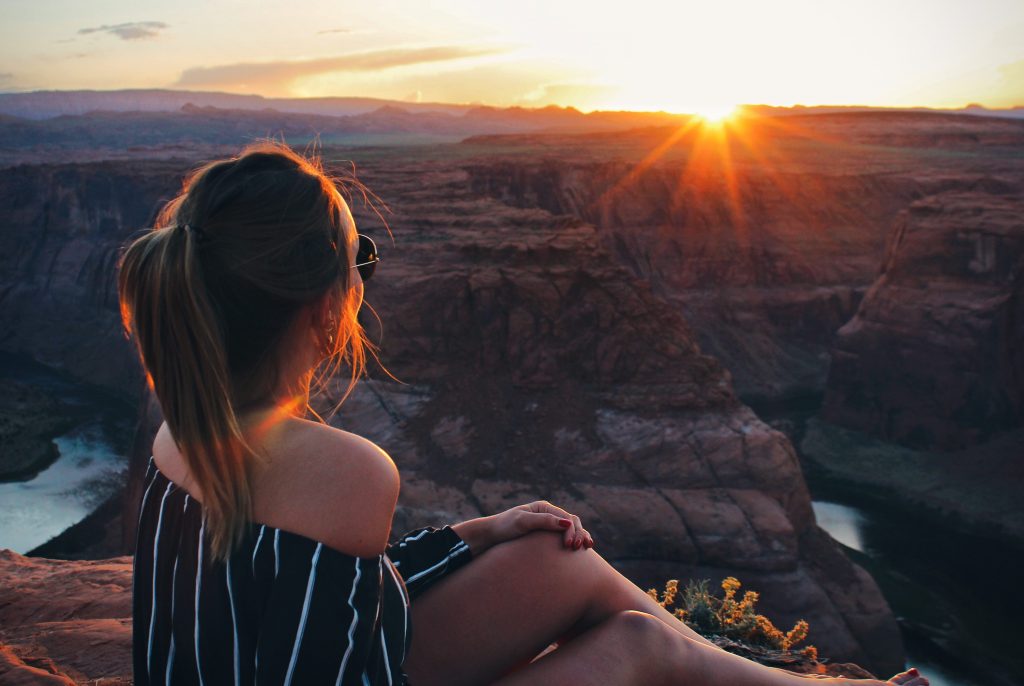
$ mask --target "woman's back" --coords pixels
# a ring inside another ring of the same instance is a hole
[[[348,555],[302,535],[254,522],[228,563],[211,564],[204,533],[202,504],[160,472],[151,458],[142,503],[134,571],[134,654],[136,683],[276,684],[293,683],[362,683],[364,672],[371,683],[399,683],[400,665],[408,646],[408,598],[405,587],[386,555],[359,557]]]
[[[225,563],[211,563],[202,504],[160,471],[152,457],[146,473],[134,566],[133,613],[133,657],[136,683],[227,684],[405,683],[401,665],[410,644],[409,599],[446,574],[469,561],[469,549],[450,527],[412,531],[380,555],[363,557],[347,554],[307,536],[252,521],[241,544]],[[406,586],[402,573],[411,580]]]

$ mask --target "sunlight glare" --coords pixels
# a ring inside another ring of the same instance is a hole
[[[719,105],[710,105],[698,108],[693,113],[708,123],[714,124],[718,124],[731,117],[736,113],[737,106],[733,104],[723,104]]]

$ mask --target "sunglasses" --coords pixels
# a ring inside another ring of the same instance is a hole
[[[362,234],[358,234],[358,248],[356,258],[356,264],[351,266],[357,269],[363,282],[368,281],[374,273],[377,264],[380,260],[375,243],[371,238]]]

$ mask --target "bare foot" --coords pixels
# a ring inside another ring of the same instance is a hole
[[[909,670],[898,674],[892,677],[884,683],[888,685],[907,686],[929,686],[929,681],[923,676],[921,676],[916,668],[912,668]]]

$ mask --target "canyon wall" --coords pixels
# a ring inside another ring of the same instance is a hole
[[[815,525],[807,489],[791,444],[735,398],[728,371],[702,352],[684,318],[609,253],[592,224],[537,208],[516,208],[475,191],[471,174],[455,163],[390,161],[361,168],[364,180],[392,206],[393,247],[365,208],[356,207],[359,225],[378,240],[384,258],[365,294],[381,318],[381,360],[400,383],[377,370],[332,421],[374,439],[396,459],[404,480],[394,531],[489,513],[542,497],[579,514],[594,534],[598,550],[636,582],[649,587],[673,578],[738,576],[746,586],[763,592],[765,612],[784,625],[804,617],[812,626],[810,640],[829,655],[890,673],[902,664],[902,648],[894,619],[873,580]],[[138,387],[138,373],[117,326],[112,265],[117,246],[147,221],[176,188],[185,164],[139,161],[115,171],[106,163],[0,170],[0,193],[17,200],[14,213],[2,218],[5,243],[18,253],[11,269],[26,285],[12,278],[3,301],[4,346],[131,395]],[[139,439],[133,462],[148,459],[146,440]],[[376,331],[375,319],[366,311],[367,326]],[[324,403],[340,393],[334,386]]]
[[[613,259],[651,284],[652,292],[681,311],[705,351],[730,370],[739,397],[768,412],[820,413],[812,440],[800,443],[809,462],[874,498],[900,497],[917,510],[943,514],[946,523],[1020,540],[1021,522],[1013,507],[1024,473],[1020,458],[1022,385],[1020,367],[1024,318],[1021,314],[1020,199],[1024,193],[1023,123],[878,113],[819,117],[747,130],[743,121],[727,136],[674,135],[662,129],[605,137],[492,136],[474,139],[476,146],[494,149],[494,159],[464,163],[474,189],[517,208],[537,207],[592,223]],[[803,438],[803,419],[778,424]],[[905,484],[893,484],[894,469],[905,475]],[[902,443],[889,449],[878,441]]]
[[[840,115],[800,118],[804,123],[739,122],[729,133],[653,129],[606,136],[546,137],[535,135],[474,137],[465,143],[495,150],[491,159],[464,164],[474,190],[517,207],[539,207],[558,215],[574,216],[594,225],[612,258],[649,283],[656,294],[680,308],[704,349],[730,369],[739,396],[756,401],[820,394],[824,390],[835,332],[853,316],[863,295],[878,275],[892,221],[911,201],[937,193],[955,191],[1007,193],[1021,187],[1021,167],[1000,146],[1024,146],[1024,126],[1017,122],[906,115],[879,115]],[[971,155],[945,153],[935,148],[963,149],[972,140]]]
[[[890,234],[881,274],[864,298],[855,316],[837,332],[822,416],[829,421],[918,448],[956,449],[983,443],[1001,433],[1024,425],[1024,196],[961,192],[948,192],[923,198],[902,211]]]
[[[698,177],[682,163],[662,163],[637,171],[636,165],[623,162],[574,162],[571,158],[522,163],[484,164],[468,167],[474,189],[520,207],[541,207],[554,213],[578,217],[596,226],[603,243],[619,262],[650,283],[659,296],[677,305],[698,335],[702,349],[720,359],[731,372],[742,397],[775,398],[810,392],[823,386],[832,334],[852,315],[866,286],[877,272],[877,257],[884,247],[884,228],[913,193],[913,188],[872,175],[832,176],[800,171],[770,175],[762,171],[742,170],[730,178],[717,169]]]
[[[129,363],[130,347],[121,330],[114,273],[120,247],[132,233],[151,223],[161,202],[173,196],[187,164],[180,161],[176,163],[100,163],[85,165],[22,165],[0,169],[0,350],[27,355],[46,365],[137,400],[141,378],[137,368]]]

